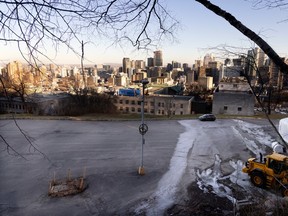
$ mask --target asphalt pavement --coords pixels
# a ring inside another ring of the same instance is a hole
[[[8,215],[36,216],[55,215],[133,215],[146,213],[150,215],[158,215],[173,202],[178,202],[186,196],[187,186],[197,179],[197,169],[204,170],[215,165],[215,155],[219,155],[222,161],[221,166],[222,173],[227,174],[233,172],[233,168],[228,164],[231,159],[244,161],[253,154],[247,147],[244,139],[257,140],[242,128],[238,120],[226,119],[213,122],[201,122],[197,120],[181,120],[147,121],[148,131],[145,135],[145,140],[143,160],[145,175],[141,176],[136,173],[141,163],[141,136],[138,129],[141,121],[117,121],[113,122],[99,121],[40,120],[17,120],[18,128],[13,120],[1,120],[0,125],[0,133],[6,141],[1,140],[0,165],[0,215]],[[77,195],[59,198],[52,198],[48,196],[49,183],[53,178],[62,179],[66,177],[69,169],[73,177],[81,176],[85,172],[86,181],[89,187],[82,193]],[[257,120],[257,125],[264,128],[273,138],[274,134],[266,120]],[[168,203],[162,205],[161,200]],[[168,197],[169,201],[166,200],[162,197]],[[8,144],[12,148],[7,148]]]
[[[141,162],[141,149],[142,141],[138,129],[140,122],[136,121],[97,122],[93,121],[16,120],[25,137],[12,120],[5,120],[0,122],[1,135],[24,159],[16,155],[11,148],[8,152],[5,143],[1,141],[0,166],[0,192],[0,209],[1,215],[102,215],[123,214],[137,202],[148,197],[154,191],[161,176],[166,172],[180,133],[184,128],[176,121],[156,121],[146,122],[148,126],[148,132],[144,135],[145,140],[143,160],[145,175],[140,177],[137,172]],[[81,176],[85,170],[88,187],[83,193],[72,197],[56,198],[47,197],[49,182],[53,177],[55,172],[56,180],[65,178],[70,168],[72,177]],[[30,140],[32,144],[28,142],[25,136]]]

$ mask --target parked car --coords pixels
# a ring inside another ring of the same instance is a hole
[[[215,121],[216,120],[216,116],[212,114],[203,114],[205,115],[201,115],[199,118],[200,121]]]

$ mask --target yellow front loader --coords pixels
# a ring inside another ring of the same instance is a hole
[[[262,188],[271,188],[275,190],[280,190],[283,196],[288,196],[288,156],[281,154],[277,153],[273,153],[270,155],[268,155],[263,158],[262,154],[260,154],[260,159],[253,158],[247,159],[249,160],[245,163],[245,167],[242,170],[243,172],[248,174],[251,178],[251,182],[256,186]]]

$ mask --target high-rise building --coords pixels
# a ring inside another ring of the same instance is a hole
[[[185,69],[189,67],[188,63],[183,63],[183,68]]]
[[[201,68],[199,67],[203,66],[202,61],[200,60],[195,60],[195,63],[193,67],[195,69]]]
[[[221,65],[222,65],[222,63],[218,61],[211,61],[209,62],[208,63],[208,67],[214,69],[220,69]]]
[[[211,62],[215,60],[215,59],[212,54],[206,54],[204,57],[203,61],[204,67],[208,67],[209,62]]]
[[[154,67],[154,58],[150,57],[148,58],[147,59],[147,66],[150,67]]]
[[[181,63],[180,63],[176,61],[172,61],[172,64],[173,68],[181,68]]]
[[[264,51],[257,47],[254,52],[255,54],[255,58],[257,67],[259,67],[264,66],[265,60],[265,55]]]
[[[190,84],[194,83],[195,81],[195,71],[191,70],[187,72],[187,83]]]
[[[145,61],[141,60],[136,60],[135,63],[135,69],[144,69],[145,67]]]
[[[23,68],[22,63],[21,63],[17,61],[12,61],[14,62],[10,62],[7,66],[7,72],[9,79],[19,82],[20,82],[21,78],[22,80],[23,74]]]
[[[123,58],[123,72],[127,74],[127,72],[128,74],[131,68],[131,65],[130,58]]]
[[[258,47],[248,51],[248,56],[247,54],[248,59],[247,63],[248,71],[248,75],[253,79],[257,77],[257,71],[260,67],[264,66],[265,60],[265,53]]]
[[[269,73],[269,84],[275,87],[277,87],[277,89],[281,89],[283,88],[284,80],[284,75],[280,70],[278,66],[277,67],[273,61],[270,61],[269,70],[268,75]],[[284,62],[285,62],[285,58],[282,58]]]
[[[158,67],[162,67],[163,65],[163,60],[162,51],[158,50],[159,51],[154,51],[154,66]]]

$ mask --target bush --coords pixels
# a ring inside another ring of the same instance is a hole
[[[74,116],[92,113],[112,114],[117,112],[116,106],[113,104],[113,100],[110,95],[102,94],[94,94],[92,95],[69,95],[71,96],[71,100],[69,100],[69,103],[62,107],[61,110],[58,110],[58,115]]]

